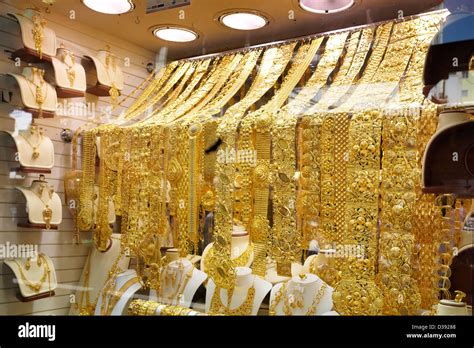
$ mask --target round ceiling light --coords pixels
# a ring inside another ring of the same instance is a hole
[[[173,27],[168,26],[164,27],[160,27],[153,29],[153,33],[156,37],[166,41],[177,42],[190,42],[195,40],[198,38],[198,34],[192,30],[179,27]]]
[[[224,14],[219,17],[219,21],[224,25],[233,29],[242,30],[254,30],[259,29],[267,25],[268,21],[266,17],[259,13],[255,12],[240,11],[238,12],[231,12]]]
[[[343,11],[348,9],[354,5],[354,0],[299,0],[301,6],[304,10],[315,13],[327,14],[339,12]]]
[[[83,4],[94,11],[106,14],[117,15],[126,13],[132,11],[135,7],[134,3],[130,0],[82,0]]]

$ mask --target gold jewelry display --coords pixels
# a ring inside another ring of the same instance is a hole
[[[310,241],[317,239],[317,226],[320,221],[321,201],[321,189],[320,185],[321,173],[320,169],[321,135],[322,118],[317,115],[305,116],[302,118],[298,128],[297,141],[298,156],[297,154],[299,176],[296,208],[297,218],[297,226],[301,232],[302,236],[302,250],[308,250]]]
[[[39,148],[41,145],[43,141],[43,130],[41,129],[37,129],[37,127],[32,125],[30,128],[29,136],[26,136],[24,133],[20,132],[19,134],[26,142],[31,148],[32,150],[32,159],[35,160],[39,158],[40,156]],[[36,135],[38,141],[36,143],[32,143],[31,138]]]
[[[66,66],[66,71],[69,82],[71,87],[73,87],[76,76],[75,63],[76,62],[74,54],[72,54],[69,50],[63,49],[62,51],[61,60]],[[60,47],[64,49],[64,46]]]
[[[177,66],[177,62],[173,62],[164,67],[155,75],[150,75],[150,79],[154,77],[152,81],[147,86],[145,89],[136,99],[125,112],[123,118],[129,120],[127,119],[132,119],[149,107],[148,102],[151,95],[161,89],[168,80],[173,72]]]
[[[211,306],[213,314],[250,314],[255,290],[250,289],[243,305],[230,309],[235,281],[235,268],[246,263],[254,251],[253,274],[265,276],[267,258],[276,261],[278,275],[290,275],[291,262],[300,262],[311,241],[316,239],[319,249],[336,249],[334,267],[309,267],[334,287],[333,300],[336,311],[343,315],[414,314],[423,306],[429,309],[435,298],[437,276],[446,298],[449,291],[449,269],[452,247],[447,227],[452,223],[451,211],[459,218],[460,203],[447,196],[436,199],[420,193],[420,166],[425,144],[434,130],[437,109],[424,99],[420,90],[424,55],[443,15],[435,14],[319,37],[315,39],[172,63],[163,69],[126,112],[121,126],[107,125],[85,132],[83,137],[82,170],[78,224],[82,229],[95,230],[94,239],[98,248],[103,249],[111,232],[106,213],[109,201],[114,200],[120,215],[124,246],[136,257],[139,276],[168,303],[175,304],[183,293],[190,275],[185,273],[167,274],[167,259],[161,259],[161,247],[177,247],[181,256],[200,252],[204,219],[210,211],[214,214],[213,246],[204,260],[216,287]],[[237,259],[232,259],[231,242],[234,219],[240,220],[250,235],[251,244]],[[92,201],[96,172],[96,144],[99,140],[99,208],[94,226]],[[134,310],[140,315],[152,314],[159,307],[146,303]],[[181,313],[181,307],[169,306],[161,311],[165,316]],[[285,304],[285,312],[290,315],[302,302]],[[229,291],[227,307],[220,300],[220,289]],[[440,244],[440,265],[434,260]],[[316,56],[315,68],[307,69]],[[455,232],[459,232],[460,223],[454,222]]]
[[[32,18],[33,26],[32,33],[35,44],[36,49],[38,53],[40,59],[42,59],[42,46],[44,38],[44,28],[46,27],[47,23],[45,19],[39,14],[34,14]]]
[[[139,282],[140,282],[140,278],[136,277],[132,277],[134,278],[128,280],[125,284],[121,286],[119,290],[115,291],[116,278],[104,287],[101,298],[102,302],[101,301],[100,315],[110,315],[118,302],[127,290],[134,285]]]
[[[285,282],[276,293],[274,298],[270,304],[269,315],[272,316],[276,315],[276,310],[275,310],[279,303],[283,300],[283,310],[285,315],[289,316],[293,316],[293,309],[304,309],[304,302],[302,298],[300,301],[295,301],[290,303],[289,295],[287,292],[287,282]],[[304,315],[309,316],[314,316],[317,310],[317,307],[323,297],[328,286],[326,283],[323,283],[320,288],[315,294],[315,296],[310,306]]]
[[[42,115],[43,109],[43,105],[47,98],[49,89],[47,84],[44,79],[44,75],[45,71],[37,68],[32,67],[32,75],[31,79],[25,78],[28,87],[32,95],[39,110],[39,117],[43,116]],[[38,84],[35,80],[35,77],[37,77],[39,81]],[[44,88],[44,93],[43,91]]]
[[[170,274],[171,268],[167,265],[163,267],[161,279],[162,279],[162,283],[160,286],[159,298],[160,302],[166,305],[179,305],[182,298],[183,298],[183,294],[193,274],[194,266],[191,266],[190,270],[185,273],[184,271],[182,262],[180,262],[177,271],[179,274],[179,280],[177,279],[178,275],[174,272]],[[164,288],[170,285],[171,291],[165,295]]]
[[[82,176],[80,190],[80,202],[77,222],[80,230],[91,230],[93,227],[93,200],[96,166],[95,167],[96,159],[95,133],[92,129],[84,132],[82,139]]]
[[[53,213],[53,211],[50,206],[54,191],[53,189],[48,189],[48,195],[49,199],[45,202],[42,196],[43,196],[42,191],[43,191],[40,187],[40,191],[39,193],[34,190],[32,190],[33,192],[38,198],[41,202],[43,204],[44,208],[42,212],[43,221],[44,221],[46,229],[49,230],[51,227],[51,221]]]
[[[247,266],[254,251],[254,244],[250,243],[244,251],[238,256],[232,259],[231,260],[233,267],[245,267]],[[205,259],[205,263],[206,265],[210,265],[212,261],[215,257],[214,254],[215,252],[213,247],[211,247],[207,252]]]
[[[214,242],[215,253],[210,261],[209,273],[218,287],[229,289],[233,287],[235,275],[231,260],[231,234],[233,223],[233,208],[234,198],[236,194],[233,185],[236,178],[236,164],[225,161],[218,162],[216,168],[216,200],[215,215]],[[223,153],[236,150],[236,132],[239,122],[250,106],[264,95],[282,73],[290,58],[295,44],[291,44],[286,46],[270,48],[264,53],[259,72],[246,95],[240,102],[229,108],[222,118],[218,127],[217,134],[222,140],[221,149]]]
[[[255,289],[253,284],[247,291],[244,301],[238,306],[232,309],[230,308],[232,302],[233,296],[235,289],[231,289],[227,290],[227,305],[223,304],[221,298],[221,288],[217,286],[215,287],[210,306],[208,314],[211,315],[219,315],[242,316],[247,316],[251,315],[252,311],[255,294]]]
[[[52,293],[51,286],[51,271],[49,267],[48,263],[43,254],[38,254],[38,260],[37,262],[39,267],[43,266],[44,270],[42,275],[38,282],[35,283],[29,280],[25,272],[29,270],[29,259],[25,265],[25,270],[24,272],[23,267],[15,258],[13,261],[17,266],[19,271],[22,283],[24,284],[33,291],[38,294],[46,281],[48,281],[48,285],[49,293]]]
[[[413,218],[416,200],[416,184],[418,179],[416,141],[416,129],[417,115],[410,114],[409,110],[400,110],[384,116],[382,136],[384,140],[382,166],[382,201],[380,241],[380,251],[378,283],[384,294],[384,314],[396,315],[403,314],[414,314],[419,307],[421,299],[415,282],[412,277],[411,261],[414,249]]]
[[[381,294],[374,282],[377,259],[377,233],[379,192],[380,152],[382,117],[379,111],[369,111],[353,115],[348,132],[348,151],[346,176],[347,180],[346,202],[344,208],[344,226],[337,226],[345,232],[337,239],[341,246],[351,247],[352,253],[345,255],[338,255],[337,279],[341,280],[335,286],[333,297],[334,306],[339,313],[345,315],[380,314],[383,303],[381,299]]]
[[[313,74],[301,90],[287,106],[287,110],[292,114],[297,115],[306,113],[305,111],[310,105],[311,100],[316,96],[320,90],[326,83],[328,77],[336,67],[344,48],[349,32],[343,32],[329,37],[324,47],[324,52]],[[321,44],[322,44],[323,37],[319,38]]]

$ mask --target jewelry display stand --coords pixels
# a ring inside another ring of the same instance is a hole
[[[194,296],[197,290],[200,286],[207,278],[207,274],[195,268],[193,264],[186,258],[181,258],[167,264],[161,271],[162,287],[160,293],[158,294],[153,290],[150,291],[150,299],[166,305],[178,305],[182,307],[190,307]]]
[[[142,285],[135,269],[131,269],[119,274],[118,274],[114,281],[115,283],[113,287],[108,291],[108,284],[105,285],[104,288],[99,295],[97,305],[95,309],[95,315],[111,315],[118,316],[123,315],[127,308],[129,302],[133,296],[142,286]]]
[[[17,57],[26,62],[35,63],[42,60],[51,61],[52,57],[56,56],[56,35],[54,31],[46,26],[47,22],[42,16],[39,10],[30,8],[24,10],[24,14],[16,13],[8,13],[8,15],[19,23],[21,34],[22,43],[23,47],[15,51],[12,55],[13,59]]]
[[[62,204],[59,196],[48,184],[43,175],[41,175],[39,180],[34,180],[30,187],[16,187],[16,189],[22,193],[26,200],[26,208],[28,216],[28,223],[18,223],[19,227],[46,229],[57,229],[62,220]]]
[[[247,267],[236,267],[236,280],[234,289],[230,292],[225,289],[217,288],[212,278],[208,280],[206,295],[205,312],[209,314],[220,315],[257,315],[259,309],[265,297],[272,288],[272,284],[253,274],[251,269]]]
[[[58,49],[58,58],[54,57],[52,59],[52,64],[54,71],[56,89],[58,98],[67,98],[84,97],[87,88],[86,77],[86,73],[84,68],[81,64],[77,63],[74,54],[63,46]]]
[[[120,92],[124,86],[124,78],[122,70],[119,65],[120,59],[111,53],[109,48],[103,50],[99,50],[97,56],[85,56],[92,60],[95,67],[97,80],[89,81],[89,85],[93,85],[87,89],[88,93],[98,96],[111,96],[114,100],[120,96]]]
[[[19,131],[16,133],[4,132],[10,136],[11,136],[16,146],[17,159],[20,166],[19,168],[13,168],[16,172],[49,174],[54,166],[54,145],[50,138],[44,135],[44,130],[35,125],[31,125],[29,129],[24,131]]]
[[[304,274],[300,276],[293,277],[287,282],[278,284],[273,287],[270,297],[270,310],[272,315],[321,315],[331,310],[333,306],[332,299],[333,288],[324,283],[318,276],[311,274]]]
[[[472,197],[474,193],[474,139],[472,135],[474,131],[474,122],[470,120],[470,114],[462,111],[444,111],[439,116],[438,130],[429,141],[424,154],[423,165],[423,175],[422,179],[423,187],[423,193],[453,193],[461,197]]]
[[[250,267],[252,264],[254,256],[253,247],[253,243],[250,243],[250,236],[244,228],[240,226],[234,225],[233,228],[231,246],[231,258],[234,262],[234,266],[246,267]],[[200,269],[206,272],[207,264],[209,257],[209,253],[213,253],[213,242],[207,245],[202,254]]]
[[[56,293],[54,291],[57,287],[57,280],[54,265],[51,259],[46,254],[40,254],[33,258],[27,258],[5,259],[5,263],[13,272],[18,282],[19,288],[18,299],[23,302],[28,302],[52,296]]]
[[[98,301],[99,295],[107,280],[115,262],[117,262],[116,269],[123,270],[127,270],[130,262],[130,258],[124,255],[121,250],[121,234],[112,234],[109,246],[106,252],[100,252],[93,246],[85,263],[84,269],[78,284],[81,286],[82,291],[77,291],[75,295],[76,299],[76,304],[72,304],[69,314],[72,315],[84,314],[92,315],[95,310],[95,305]]]
[[[462,301],[466,294],[460,291],[456,291],[457,294],[454,300],[450,300],[444,299],[440,300],[437,307],[437,315],[442,316],[468,316],[468,309],[466,303]]]
[[[55,115],[57,103],[57,96],[55,88],[44,80],[44,70],[32,67],[25,67],[23,70],[22,75],[8,73],[8,75],[14,78],[18,85],[19,89],[19,93],[13,93],[12,104],[22,104],[24,111],[32,114],[33,118],[51,118]],[[21,102],[17,102],[16,97],[18,94],[21,98]]]

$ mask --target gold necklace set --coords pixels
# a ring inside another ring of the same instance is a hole
[[[267,256],[276,263],[279,275],[289,275],[291,262],[299,262],[310,241],[316,238],[321,248],[357,245],[364,254],[336,258],[329,285],[336,287],[333,297],[336,309],[342,314],[412,314],[421,303],[416,283],[424,282],[428,298],[428,280],[413,278],[411,264],[415,240],[415,204],[418,200],[435,211],[433,196],[429,200],[417,191],[421,146],[430,136],[423,134],[420,118],[403,110],[381,112],[366,105],[424,102],[418,91],[421,59],[441,17],[434,14],[417,19],[323,37],[307,41],[195,61],[184,61],[168,65],[125,113],[124,119],[137,124],[121,127],[110,125],[85,132],[83,140],[83,173],[78,221],[81,228],[96,230],[94,238],[101,250],[111,232],[106,216],[108,200],[113,198],[121,215],[124,247],[129,247],[133,255],[146,259],[145,266],[152,273],[153,288],[160,289],[162,262],[156,251],[168,237],[184,256],[198,251],[202,221],[207,212],[214,211],[214,244],[206,260],[208,270],[216,285],[217,290],[234,288],[235,270],[248,257],[231,260],[231,233],[234,219],[238,219],[250,233],[254,254],[253,273],[265,276]],[[99,200],[99,217],[94,227],[90,199],[95,178],[96,137],[100,137]],[[308,81],[302,80],[317,51],[319,59]],[[206,149],[218,140],[220,144],[217,154],[206,154]],[[293,100],[284,105],[299,81],[303,85]],[[434,122],[437,110],[426,111],[424,106],[427,122]],[[219,303],[217,296],[213,301],[216,308],[224,307],[224,314],[235,313]],[[382,221],[379,244],[377,233],[379,213]],[[416,239],[423,241],[423,230],[419,225]],[[382,197],[380,214],[378,196],[381,191]],[[115,149],[110,154],[106,149],[111,146]],[[288,73],[278,81],[286,69]]]
[[[39,112],[39,117],[43,116],[42,115],[43,106],[47,99],[49,89],[47,84],[44,79],[44,75],[45,71],[38,68],[31,68],[32,74],[31,78],[25,78],[26,82],[31,94],[35,100],[36,105],[38,106]],[[39,82],[35,82],[37,78]]]
[[[40,201],[43,205],[44,207],[42,211],[42,217],[45,224],[45,228],[48,230],[51,229],[51,222],[53,214],[53,210],[50,206],[53,196],[54,192],[54,188],[48,187],[46,183],[40,183],[39,187],[38,192],[35,190],[31,190],[34,194]],[[43,197],[43,193],[46,188],[48,196],[48,201],[45,201]]]
[[[253,283],[248,289],[245,297],[242,303],[235,308],[231,308],[232,301],[234,297],[235,289],[234,288],[226,290],[227,292],[227,303],[225,304],[222,303],[221,294],[221,288],[217,286],[215,288],[212,297],[209,310],[209,315],[218,315],[241,316],[249,316],[252,312],[255,295],[255,288]]]
[[[38,294],[41,290],[46,280],[48,281],[48,290],[51,294],[51,280],[50,278],[51,274],[51,270],[47,260],[45,259],[44,254],[40,254],[36,257],[38,258],[37,263],[38,267],[43,266],[43,273],[40,279],[36,283],[28,279],[27,272],[30,268],[30,261],[28,258],[24,266],[20,264],[17,260],[13,260],[17,266],[19,271],[22,283],[35,293]]]
[[[293,316],[293,309],[298,309],[303,310],[304,306],[304,298],[300,298],[292,301],[289,298],[294,299],[294,296],[288,293],[288,282],[284,282],[275,294],[275,296],[270,305],[269,311],[269,315],[272,316],[276,315],[276,308],[281,302],[283,299],[283,311],[286,316]],[[313,301],[304,315],[309,316],[313,316],[316,314],[317,308],[325,294],[326,290],[329,286],[325,283],[323,283],[319,289],[315,294]]]
[[[177,269],[175,271],[171,269],[169,265],[163,267],[162,272],[162,283],[160,287],[159,302],[168,305],[180,305],[185,299],[183,294],[188,284],[192,277],[194,269],[194,267],[192,264],[189,272],[185,272],[183,263],[180,262]],[[165,288],[170,291],[165,292]]]
[[[40,153],[39,149],[44,140],[43,133],[43,129],[38,129],[36,126],[32,125],[29,132],[29,136],[27,136],[23,133],[19,133],[20,135],[32,149],[32,153],[31,157],[34,161],[35,160],[39,158],[41,153]],[[32,142],[32,139],[35,135],[37,138],[37,142]]]
[[[63,49],[62,53],[61,60],[64,64],[66,66],[66,70],[67,76],[70,84],[70,88],[74,86],[75,79],[76,77],[75,62],[75,56],[69,50]]]

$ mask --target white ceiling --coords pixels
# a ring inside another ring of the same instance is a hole
[[[276,41],[370,23],[396,18],[401,15],[408,16],[429,10],[440,4],[442,0],[356,0],[356,5],[345,12],[327,15],[309,13],[300,8],[297,0],[191,0],[190,6],[172,9],[145,15],[146,0],[133,0],[137,6],[133,12],[118,16],[105,15],[90,10],[83,5],[80,0],[57,0],[50,9],[53,13],[66,16],[70,10],[75,10],[77,19],[85,24],[158,53],[162,49],[167,48],[167,57],[171,60],[218,52],[253,45]],[[219,14],[232,9],[249,9],[261,11],[270,19],[270,24],[259,30],[248,32],[229,29],[221,25],[216,19]],[[199,39],[190,43],[171,43],[157,39],[151,34],[150,27],[162,24],[171,24],[184,26],[197,31],[200,35]],[[33,4],[43,9],[47,6],[41,0],[14,1],[23,3],[24,7]],[[179,16],[184,13],[184,19]]]

